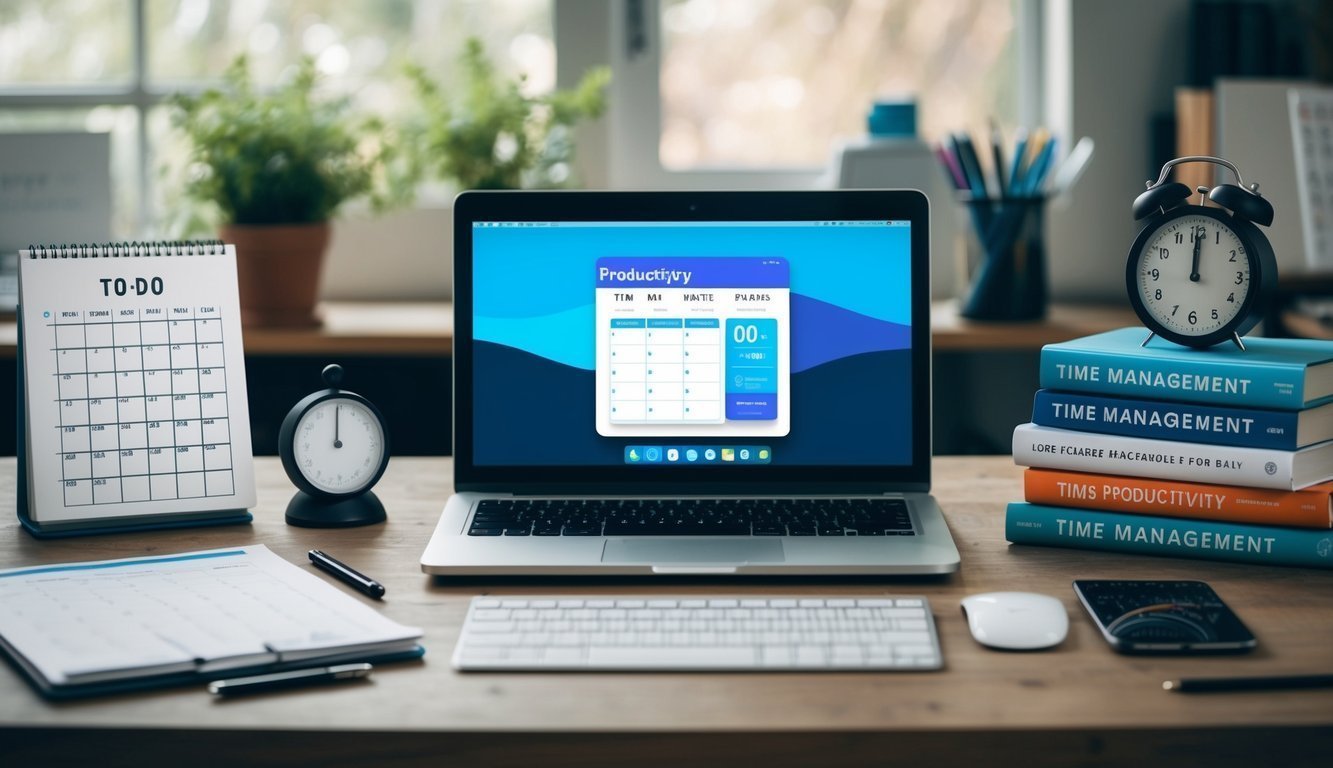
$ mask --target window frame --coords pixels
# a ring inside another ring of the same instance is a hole
[[[149,112],[168,98],[170,92],[148,88],[147,59],[146,0],[127,0],[130,7],[131,63],[130,81],[124,85],[100,85],[0,86],[0,110],[37,110],[93,108],[104,106],[133,108],[136,114],[136,182],[139,189],[131,219],[140,233],[148,231],[152,218],[151,204],[153,175],[150,168]]]

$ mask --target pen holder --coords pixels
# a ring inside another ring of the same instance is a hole
[[[1044,242],[1044,222],[1045,198],[964,199],[970,219],[969,231],[966,237],[966,273],[970,282],[959,314],[969,319],[993,321],[1037,320],[1045,316],[1048,299]]]

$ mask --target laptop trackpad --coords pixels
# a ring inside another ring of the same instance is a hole
[[[784,562],[785,558],[781,541],[777,539],[729,540],[673,540],[651,539],[612,539],[606,541],[601,562],[616,563],[640,563],[656,565],[708,563],[727,564]]]

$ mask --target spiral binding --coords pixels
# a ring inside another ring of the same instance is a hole
[[[225,244],[220,240],[173,241],[119,242],[96,244],[29,245],[28,251],[30,259],[146,257],[173,256],[215,255],[225,253]]]

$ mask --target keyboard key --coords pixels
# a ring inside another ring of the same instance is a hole
[[[751,648],[727,647],[687,647],[681,646],[659,647],[641,647],[630,648],[608,647],[593,647],[589,649],[589,661],[593,666],[643,668],[657,667],[663,665],[674,668],[725,668],[754,665],[755,651]]]

